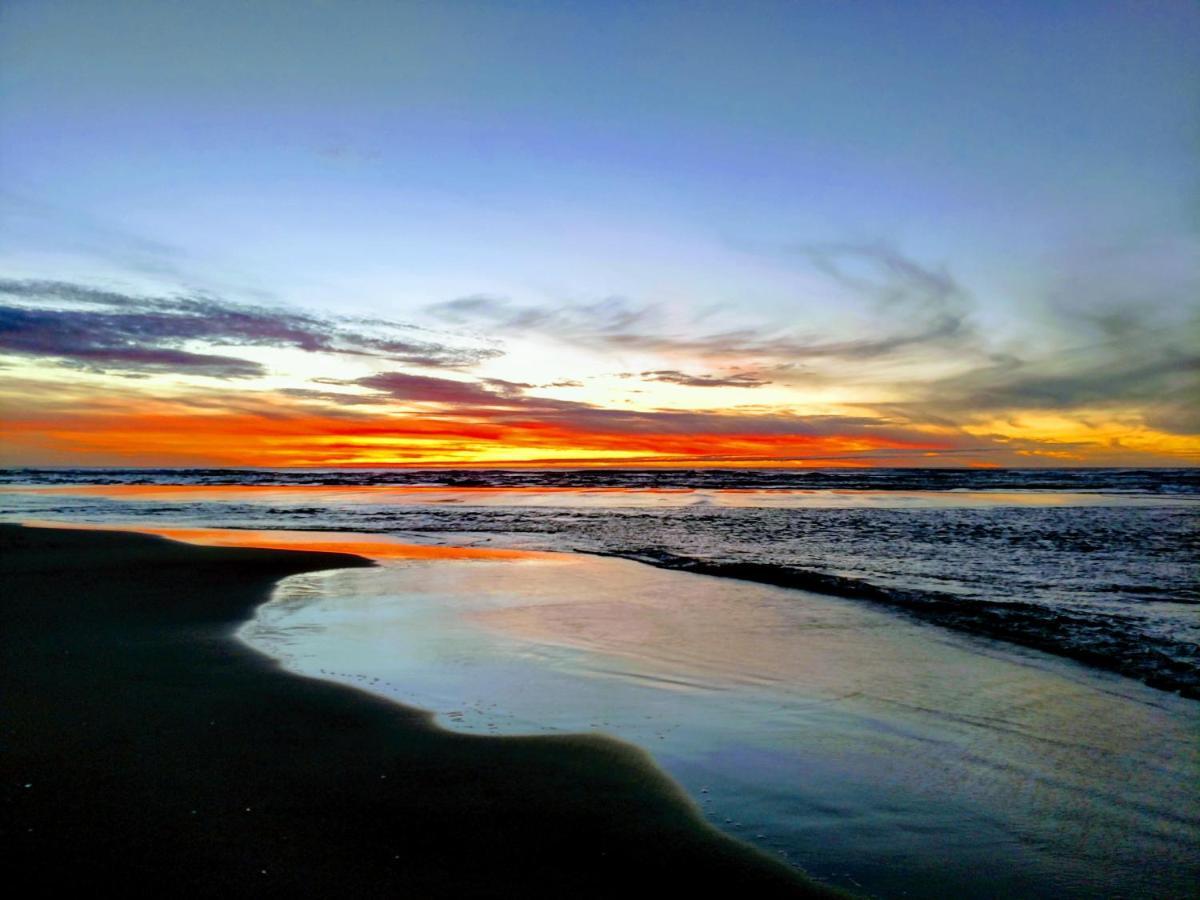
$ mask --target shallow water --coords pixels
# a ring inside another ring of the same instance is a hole
[[[88,472],[24,473],[0,474],[0,519],[271,529],[368,532],[416,542],[518,546],[528,549],[602,551],[678,568],[745,577],[877,602],[955,628],[1053,652],[1200,699],[1200,476],[1190,470],[1070,470],[1033,472],[881,471],[850,472],[483,472],[471,474],[400,472]],[[138,483],[80,483],[86,477],[101,482],[124,478]]]
[[[792,860],[820,879],[881,896],[1187,896],[1200,876],[1200,705],[1043,654],[918,624],[858,601],[653,568],[632,561],[565,554],[523,559],[389,559],[377,569],[311,574],[286,579],[240,635],[297,672],[341,681],[436,713],[440,725],[473,733],[512,734],[597,731],[641,745],[684,786],[717,826]]]

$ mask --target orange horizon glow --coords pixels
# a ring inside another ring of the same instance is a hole
[[[747,417],[744,433],[605,432],[531,420],[501,423],[465,421],[431,415],[383,415],[371,419],[336,416],[281,407],[273,412],[170,414],[154,411],[76,412],[56,417],[38,413],[5,416],[8,456],[24,449],[27,455],[46,457],[48,448],[78,460],[99,459],[102,465],[162,465],[288,468],[340,468],[462,466],[545,466],[550,465],[611,466],[635,462],[639,465],[778,466],[797,456],[825,457],[876,451],[936,452],[946,448],[946,441],[931,433],[902,438],[869,435],[755,433],[753,417]],[[857,464],[853,461],[831,460],[821,465]]]
[[[384,408],[369,412],[301,401],[275,392],[199,393],[177,390],[159,396],[145,390],[89,385],[67,390],[51,382],[26,382],[20,392],[0,382],[4,432],[0,466],[192,467],[297,469],[432,468],[852,468],[890,466],[953,466],[982,468],[1039,465],[1190,465],[1200,460],[1200,439],[1112,421],[1099,414],[1087,421],[1030,417],[1028,425],[990,421],[980,426],[860,425],[856,433],[841,433],[836,425],[854,418],[831,416],[827,432],[809,424],[811,418],[781,410],[643,410],[634,428],[618,421],[610,431],[595,407],[565,414],[555,421],[454,407]],[[683,431],[671,416],[694,416],[699,428],[716,420],[723,430]],[[663,420],[675,430],[654,429]]]
[[[723,4],[689,4],[687,18],[649,11],[616,23],[603,4],[448,4],[374,3],[339,20],[339,3],[312,3],[261,33],[264,0],[191,21],[196,3],[118,3],[108,17],[46,13],[62,4],[7,3],[0,41],[12,31],[0,83],[0,207],[0,468],[496,469],[731,469],[1179,467],[1200,465],[1200,239],[1183,184],[1193,184],[1196,153],[1180,124],[1195,118],[1193,22],[1136,3],[1089,4],[1105,11],[1067,26],[1032,2],[1014,16],[930,6],[895,21],[883,4],[773,3],[768,17]],[[511,35],[558,36],[549,45],[595,51],[513,55]],[[1137,140],[1108,139],[1112,123],[1128,123]]]

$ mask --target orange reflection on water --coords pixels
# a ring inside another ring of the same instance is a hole
[[[111,484],[107,485],[81,484],[66,486],[4,486],[3,490],[22,493],[85,495],[118,498],[167,499],[198,494],[217,499],[245,496],[308,494],[319,492],[344,495],[368,494],[379,499],[389,496],[448,494],[453,495],[552,494],[695,494],[694,488],[632,488],[617,486],[542,486],[530,485],[496,486],[382,485],[200,485]]]
[[[330,504],[441,505],[537,507],[565,506],[666,508],[700,504],[731,507],[829,508],[987,507],[998,506],[1075,506],[1123,504],[1156,505],[1165,501],[1160,497],[1107,494],[1103,492],[1027,490],[892,490],[833,488],[682,487],[566,486],[516,485],[490,486],[401,485],[141,484],[82,484],[45,486],[0,485],[0,493],[93,497],[133,501],[193,501]],[[1194,502],[1193,498],[1172,497],[1170,503]]]
[[[538,559],[562,559],[564,554],[511,549],[413,544],[389,539],[384,536],[371,536],[350,532],[318,532],[180,527],[162,527],[118,524],[110,525],[80,524],[29,520],[26,525],[91,530],[119,530],[159,536],[188,543],[210,546],[317,551],[355,554],[372,559],[509,560]]]

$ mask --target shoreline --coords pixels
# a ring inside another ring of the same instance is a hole
[[[559,560],[386,560],[377,568],[289,578],[240,634],[289,668],[435,712],[442,727],[468,734],[516,735],[600,732],[645,749],[719,829],[803,865],[826,883],[876,896],[1035,896],[1052,889],[1063,897],[1186,896],[1200,823],[1193,814],[1196,704],[1059,658],[938,630],[870,604],[581,553]]]
[[[994,640],[1034,650],[1137,681],[1152,688],[1190,700],[1200,700],[1200,671],[1178,662],[1155,646],[1116,647],[1109,644],[1098,648],[1071,640],[1071,629],[1086,629],[1087,623],[1070,613],[1051,610],[1021,601],[998,601],[964,598],[936,592],[881,587],[868,581],[829,574],[794,566],[748,562],[712,562],[655,550],[631,552],[587,551],[597,556],[624,559],[659,568],[805,591],[869,603],[957,633]]]
[[[1139,644],[1123,646],[1110,641],[1098,647],[1076,639],[1075,632],[1086,633],[1091,622],[1069,612],[1058,611],[1027,602],[967,598],[937,591],[881,586],[869,581],[786,564],[705,560],[658,549],[616,550],[585,548],[538,550],[402,542],[387,532],[332,530],[321,528],[264,529],[238,525],[217,527],[163,526],[135,522],[102,524],[58,522],[54,520],[26,519],[16,523],[24,527],[150,534],[197,545],[349,553],[375,560],[395,558],[532,558],[569,554],[628,560],[661,569],[785,588],[863,602],[948,631],[1040,652],[1097,671],[1110,673],[1187,700],[1200,700],[1200,670],[1170,655],[1171,646],[1144,635]]]
[[[526,540],[512,546],[533,550],[615,556],[662,568],[808,591],[865,602],[947,630],[1046,653],[1094,670],[1106,671],[1192,701],[1200,700],[1200,659],[1195,652],[1197,593],[1185,546],[1195,510],[1176,497],[1153,518],[1106,518],[1076,524],[1096,531],[1080,548],[1041,546],[1046,538],[1076,519],[1040,519],[1039,564],[1009,563],[994,554],[995,545],[950,544],[946,553],[963,563],[953,568],[940,561],[940,549],[928,544],[938,522],[950,528],[957,519],[919,517],[904,526],[930,523],[913,538],[914,553],[906,554],[878,545],[864,525],[829,526],[830,545],[815,554],[804,550],[795,535],[813,526],[809,516],[778,555],[761,555],[755,547],[732,542],[728,549],[710,555],[704,540],[694,540],[669,509],[661,525],[647,513],[632,518],[595,511],[566,513],[578,539],[563,540],[527,526],[533,513],[518,513]],[[116,498],[133,489],[136,501],[109,508],[110,498],[87,507],[92,522],[125,522],[134,530],[156,530],[156,516],[146,514],[143,491],[164,501],[180,490],[185,498],[220,500],[223,492],[300,491],[276,509],[274,519],[250,509],[219,520],[225,530],[253,532],[271,528],[312,535],[355,536],[359,539],[437,540],[461,529],[478,534],[469,543],[480,549],[505,540],[509,516],[487,506],[427,503],[428,512],[414,517],[408,507],[363,506],[370,491],[394,488],[335,486],[354,498],[347,507],[291,507],[310,492],[315,503],[330,488],[306,486],[94,485],[88,490]],[[1168,537],[1140,556],[1131,550],[1139,524],[1164,528]],[[60,510],[31,507],[21,514],[21,502],[5,512],[9,519],[56,526],[49,514],[62,514]],[[989,516],[988,527],[1012,538],[1032,526]],[[776,526],[756,515],[747,520],[748,526],[772,535]],[[1073,571],[1059,594],[1054,571]],[[875,559],[883,552],[882,569],[854,561]],[[882,519],[896,528],[898,512]],[[702,536],[706,526],[701,515],[697,526]],[[311,518],[321,508],[321,525]],[[374,557],[374,550],[350,550]],[[610,541],[613,530],[624,536]],[[53,491],[80,491],[78,486]]]
[[[362,557],[326,552],[199,547],[133,533],[1,526],[0,571],[6,584],[4,662],[8,690],[0,701],[9,749],[3,763],[5,831],[18,875],[50,892],[75,886],[107,885],[188,892],[286,890],[304,895],[413,891],[423,896],[609,896],[635,885],[652,890],[743,890],[759,896],[838,896],[766,855],[713,829],[679,788],[638,749],[598,736],[503,738],[444,732],[428,714],[342,685],[295,675],[236,639],[235,633],[285,574],[371,565]]]

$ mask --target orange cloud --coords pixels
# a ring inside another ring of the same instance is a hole
[[[217,391],[175,387],[170,394],[129,387],[11,379],[0,383],[0,398],[6,406],[0,464],[12,466],[58,465],[288,467],[599,465],[927,465],[950,462],[963,465],[1060,463],[1127,464],[1131,461],[1184,462],[1195,456],[1194,442],[1141,429],[1134,447],[1113,442],[1114,431],[1049,429],[1023,437],[1019,428],[1002,431],[995,424],[972,430],[895,425],[882,419],[841,416],[794,416],[782,412],[723,410],[619,410],[537,398],[509,399],[493,407],[427,401],[397,405],[343,406],[329,400],[258,391]]]
[[[524,461],[652,461],[766,459],[893,450],[927,451],[946,448],[947,440],[922,433],[898,434],[851,419],[788,417],[678,411],[621,412],[576,405],[534,411],[438,408],[370,413],[320,405],[277,394],[185,394],[167,398],[98,389],[64,397],[47,392],[42,401],[19,409],[11,402],[5,420],[7,464],[177,465],[256,466],[338,466],[518,463]]]

